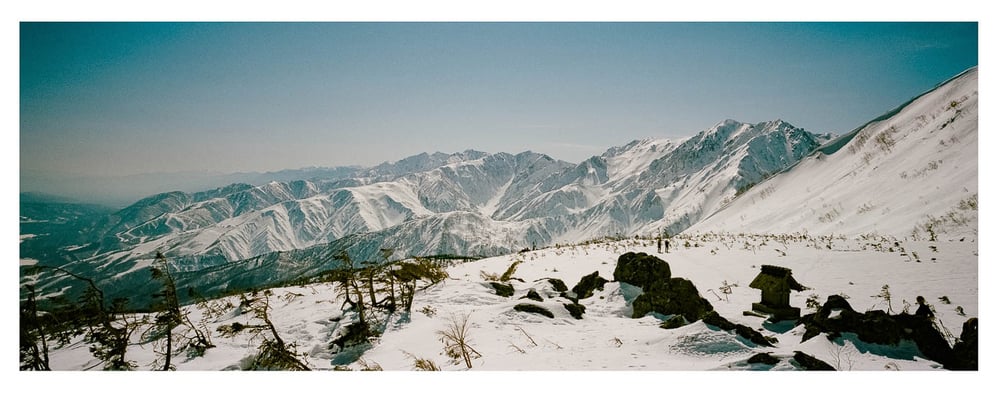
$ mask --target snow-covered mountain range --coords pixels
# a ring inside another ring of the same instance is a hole
[[[917,98],[839,138],[800,161],[793,167],[759,184],[742,197],[693,227],[691,231],[701,232],[710,231],[830,234],[853,235],[871,233],[934,239],[938,234],[947,233],[953,237],[976,236],[978,227],[978,68],[972,68]]]
[[[418,228],[431,232],[392,246],[402,254],[450,253],[475,255],[616,234],[654,233],[661,228],[676,232],[692,224],[733,197],[736,191],[792,164],[821,145],[824,139],[780,120],[751,125],[728,120],[683,141],[641,139],[574,165],[532,152],[487,154],[474,151],[452,154],[420,155],[362,171],[355,178],[267,183],[262,185],[237,184],[196,194],[170,192],[143,199],[108,218],[103,251],[129,251],[128,256],[137,258],[156,248],[173,256],[218,255],[228,260],[244,259],[275,251],[287,251],[333,241],[349,235],[396,229],[394,233],[407,234]],[[457,232],[462,239],[483,239],[482,244],[470,240],[467,246],[442,246],[446,238],[430,236]],[[463,224],[474,226],[467,234],[459,229]]]
[[[237,184],[198,193],[169,192],[146,198],[101,220],[92,242],[67,248],[68,268],[110,282],[121,292],[148,282],[147,268],[157,250],[169,256],[182,278],[204,290],[221,292],[233,287],[257,286],[315,273],[338,264],[331,255],[342,250],[358,261],[379,259],[385,250],[393,258],[433,255],[493,256],[529,248],[609,236],[675,234],[681,231],[790,232],[857,234],[873,232],[903,236],[928,236],[933,232],[975,232],[978,217],[977,158],[978,107],[977,68],[972,69],[842,137],[813,134],[780,120],[750,124],[728,119],[687,139],[640,139],[575,165],[534,152],[489,154],[472,150],[453,154],[423,154],[351,173],[344,177],[266,183],[261,185]],[[47,287],[51,293],[65,286],[57,281]]]

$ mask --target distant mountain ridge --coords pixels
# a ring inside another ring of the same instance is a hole
[[[375,260],[434,255],[490,256],[559,243],[570,243],[607,236],[674,234],[681,232],[743,232],[837,234],[881,233],[913,237],[976,237],[978,218],[978,69],[972,69],[839,139],[812,133],[780,120],[751,124],[728,119],[686,139],[639,139],[574,165],[534,152],[492,154],[471,150],[450,154],[422,154],[364,169],[351,170],[346,176],[251,185],[239,183],[195,193],[169,192],[151,196],[95,221],[85,221],[88,240],[70,238],[75,244],[42,256],[45,264],[59,264],[109,286],[109,297],[137,295],[150,284],[148,269],[156,250],[169,256],[180,283],[202,294],[215,294],[283,282],[339,266],[336,254],[346,252],[355,262]],[[63,277],[44,284],[40,292],[57,293],[72,287],[73,280]],[[44,244],[41,237],[22,242],[22,257],[36,258],[29,246]]]
[[[736,191],[788,166],[821,145],[822,138],[780,120],[750,125],[729,119],[690,138],[679,140],[638,140],[575,165],[533,152],[489,154],[472,150],[453,154],[423,154],[356,172],[352,178],[267,183],[262,185],[237,184],[198,193],[169,192],[148,197],[109,216],[104,222],[105,235],[98,254],[137,249],[136,258],[155,249],[177,256],[218,254],[231,262],[270,252],[298,249],[356,234],[376,232],[407,224],[446,223],[433,217],[461,214],[485,225],[484,232],[504,232],[504,250],[607,235],[680,231],[716,209]],[[436,248],[427,237],[394,246],[403,254]],[[473,245],[447,252],[466,254],[494,250],[498,245]],[[541,226],[545,231],[513,231]]]
[[[392,258],[445,254],[487,256],[558,243],[574,242],[604,236],[679,232],[727,203],[743,188],[789,166],[825,143],[825,138],[779,120],[750,124],[728,119],[687,139],[640,139],[574,165],[534,152],[490,154],[471,150],[450,154],[423,154],[330,178],[258,184],[239,183],[195,193],[168,192],[150,196],[99,220],[92,242],[73,247],[73,265],[100,278],[113,278],[120,284],[143,283],[141,274],[158,250],[175,260],[179,271],[190,273],[227,272],[229,278],[237,278],[241,269],[265,262],[284,267],[264,276],[276,281],[302,271],[288,269],[288,256],[314,256],[296,267],[322,267],[330,249],[348,251],[355,260],[375,260],[383,249],[392,250]]]

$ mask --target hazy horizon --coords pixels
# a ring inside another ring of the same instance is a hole
[[[750,123],[781,119],[812,132],[843,134],[978,63],[978,23],[693,23],[689,22],[429,23],[46,23],[20,23],[20,175],[22,192],[53,186],[52,180],[110,178],[146,174],[265,172],[310,167],[371,166],[425,152],[459,152],[470,148],[491,153],[533,151],[576,163],[637,138],[685,138],[728,118]]]

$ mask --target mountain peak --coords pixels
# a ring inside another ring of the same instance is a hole
[[[783,129],[797,129],[795,126],[787,122],[782,119],[778,118],[773,120],[768,121],[759,123],[756,126],[760,127],[766,130],[773,131]]]

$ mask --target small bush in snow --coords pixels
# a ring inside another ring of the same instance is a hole
[[[510,281],[516,270],[518,265],[523,261],[514,261],[500,277],[499,280],[501,282],[505,282]]]
[[[472,348],[470,344],[469,334],[470,330],[469,319],[471,314],[468,313],[463,315],[451,315],[445,329],[437,332],[445,346],[444,353],[456,363],[460,362],[464,362],[467,368],[472,369],[472,359],[480,357],[482,355]]]
[[[858,352],[851,342],[845,341],[843,345],[839,346],[832,344],[829,346],[828,351],[833,360],[833,366],[839,371],[847,370],[848,371],[852,370],[858,356]]]
[[[403,354],[408,358],[414,360],[414,369],[418,371],[439,371],[441,370],[433,361],[428,359],[420,358],[408,352],[404,351],[403,350]]]
[[[812,309],[817,312],[818,312],[821,307],[821,303],[819,301],[819,295],[814,293],[807,298],[806,303],[806,307]]]
[[[270,306],[269,299],[272,294],[272,290],[265,290],[259,296],[255,293],[251,293],[247,298],[244,294],[241,305],[247,305],[247,310],[252,313],[254,318],[263,324],[242,326],[241,328],[251,332],[253,338],[261,337],[261,342],[258,348],[258,352],[254,357],[248,368],[250,370],[289,370],[306,371],[311,369],[300,358],[306,355],[297,351],[297,343],[287,343],[281,338],[277,329],[269,317]],[[236,323],[231,326],[235,331]]]
[[[378,363],[374,362],[369,362],[363,359],[359,359],[358,363],[361,368],[360,371],[383,371],[383,369]]]
[[[738,283],[728,283],[725,279],[722,284],[718,289],[725,295],[725,299],[728,303],[728,300],[729,302],[728,295],[732,294],[732,288],[734,287],[738,287]]]
[[[426,315],[427,317],[432,318],[437,314],[437,312],[435,308],[429,305],[427,305],[422,308],[421,308],[420,312]]]
[[[891,294],[889,285],[887,283],[881,287],[880,293],[872,297],[875,298],[880,299],[885,301],[887,305],[887,312],[891,314],[893,312],[891,304]]]

